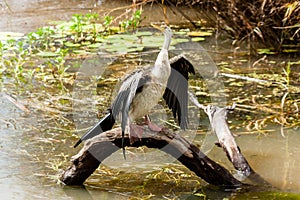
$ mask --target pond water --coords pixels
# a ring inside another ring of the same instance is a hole
[[[73,87],[72,93],[64,92],[59,88],[40,83],[18,84],[11,78],[2,76],[0,80],[0,150],[0,187],[1,199],[138,199],[142,198],[159,199],[205,199],[227,199],[300,199],[300,171],[300,135],[299,127],[287,128],[271,122],[280,120],[281,115],[275,112],[284,94],[276,91],[273,86],[265,85],[249,81],[243,81],[226,77],[222,77],[224,100],[225,105],[238,102],[237,109],[228,117],[233,133],[237,135],[236,141],[252,168],[274,187],[270,188],[261,186],[246,188],[239,191],[227,191],[207,185],[200,179],[169,156],[157,150],[151,150],[144,148],[128,150],[129,154],[127,161],[123,159],[121,151],[115,153],[87,180],[85,186],[79,187],[67,187],[57,183],[59,174],[70,165],[71,156],[75,155],[79,150],[72,147],[77,139],[77,135],[82,135],[90,125],[97,121],[97,109],[105,110],[111,98],[111,92],[118,77],[129,71],[140,62],[138,55],[134,53],[128,56],[121,56],[118,60],[101,58],[101,64],[112,63],[103,74],[111,79],[103,79],[98,89],[88,79],[77,83],[81,86]],[[116,5],[107,1],[63,1],[59,3],[51,1],[24,1],[4,1],[0,2],[2,13],[0,27],[2,31],[28,32],[38,27],[45,25],[47,20],[68,19],[72,13],[87,12],[94,9],[106,11],[114,7],[126,5],[123,0]],[[207,50],[208,62],[214,61],[223,73],[240,73],[248,75],[256,74],[258,78],[267,79],[278,74],[282,74],[282,62],[288,60],[295,62],[299,61],[297,57],[269,57],[260,61],[257,65],[253,65],[259,58],[248,57],[244,51],[235,51],[227,41],[222,41],[211,37],[200,43]],[[216,137],[208,131],[208,119],[201,113],[197,134],[187,134],[187,138],[198,144],[209,157],[231,170],[233,170],[223,151],[214,145]],[[196,89],[203,85],[199,84],[193,87],[201,103],[209,103],[216,97],[205,98],[205,88],[202,92]],[[291,75],[291,84],[295,87],[299,86],[299,65],[294,65],[293,71]],[[287,100],[299,99],[300,95],[297,89],[292,89]],[[145,52],[142,58],[151,60],[155,58],[157,52]],[[158,21],[163,17],[156,14],[151,20]],[[81,60],[70,60],[70,64],[77,65]],[[299,101],[295,101],[294,110],[299,106]],[[264,119],[270,119],[265,122],[266,126],[262,123]],[[163,110],[159,105],[155,110]],[[219,93],[216,98],[221,98]],[[154,11],[160,13],[158,9]],[[125,67],[122,63],[127,63]]]

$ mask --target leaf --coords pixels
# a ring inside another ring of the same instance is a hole
[[[81,45],[77,43],[65,42],[64,45],[68,47],[80,47]]]
[[[258,54],[274,54],[276,53],[270,50],[272,49],[259,49],[257,50]]]
[[[171,43],[171,45],[176,45],[174,44],[189,42],[189,39],[185,38],[175,38],[177,39],[174,38]]]
[[[138,36],[151,36],[154,34],[152,32],[148,31],[141,31],[137,32],[133,35]]]
[[[175,32],[174,34],[179,35],[186,35],[188,33],[185,31],[177,31],[179,32]]]
[[[193,32],[188,32],[187,35],[193,37],[210,36],[214,33],[206,31],[205,31],[191,31]]]
[[[203,37],[194,37],[196,38],[192,38],[193,43],[194,42],[198,42],[203,41],[206,39]]]
[[[24,35],[23,33],[13,32],[0,32],[0,40],[4,40],[15,39],[19,39],[23,37]]]
[[[91,44],[86,47],[91,48],[98,48],[104,45],[101,43],[93,43],[95,44]]]
[[[39,52],[35,55],[42,57],[54,57],[59,56],[59,54],[54,52],[41,51],[43,52]]]

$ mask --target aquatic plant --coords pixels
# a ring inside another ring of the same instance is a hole
[[[42,78],[42,75],[49,76],[45,74],[38,74],[43,69],[49,69],[49,70],[55,79],[59,80],[61,89],[63,77],[66,73],[69,66],[65,66],[65,58],[78,53],[85,54],[94,51],[94,48],[99,48],[107,36],[118,32],[118,30],[112,27],[112,22],[113,18],[110,16],[106,16],[101,20],[98,13],[89,13],[84,15],[80,14],[73,15],[70,21],[62,22],[54,22],[49,26],[42,27],[33,32],[31,32],[22,37],[12,37],[0,42],[0,74],[4,73],[15,78],[17,82],[21,81],[21,77],[34,78]],[[140,19],[141,11],[134,13],[130,20],[123,23],[131,26],[123,26],[122,31],[129,29],[136,29],[141,20]]]
[[[51,22],[49,26],[42,27],[21,37],[10,38],[1,43],[1,73],[6,72],[17,79],[21,77],[44,79],[41,77],[46,75],[48,81],[51,76],[59,82],[59,87],[63,88],[63,78],[67,73],[68,66],[65,65],[67,59],[76,59],[77,56],[85,57],[91,54],[97,54],[98,50],[106,52],[123,54],[132,52],[141,51],[146,47],[151,48],[160,46],[163,40],[163,35],[153,37],[153,32],[145,31],[137,31],[126,34],[125,31],[130,30],[136,30],[142,20],[142,10],[135,10],[132,14],[125,17],[120,20],[107,15],[102,18],[100,18],[98,13],[78,14],[73,15],[70,21],[59,21]],[[172,45],[189,41],[185,38],[176,38],[172,41]],[[212,33],[202,31],[202,37],[205,33],[208,37]],[[188,30],[179,32],[179,35],[183,34],[187,34]],[[42,75],[38,73],[44,68]],[[193,35],[193,39],[198,39]],[[200,41],[204,40],[201,36]]]
[[[125,20],[120,22],[120,26],[123,30],[132,29],[136,29],[141,22],[142,21],[141,16],[142,13],[141,10],[136,10],[133,14],[131,18],[129,20]]]

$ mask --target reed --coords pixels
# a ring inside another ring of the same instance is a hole
[[[250,0],[246,1],[236,0],[177,0],[167,0],[177,5],[186,5],[200,8],[198,12],[204,13],[200,10],[208,10],[207,14],[211,15],[212,11],[216,18],[209,18],[215,20],[215,24],[218,28],[223,30],[230,34],[235,39],[235,43],[238,44],[243,41],[247,41],[252,49],[257,49],[257,44],[262,44],[266,47],[278,52],[283,52],[288,47],[299,49],[300,33],[300,1],[294,0],[295,1],[287,0]]]

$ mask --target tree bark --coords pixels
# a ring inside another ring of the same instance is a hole
[[[199,103],[197,99],[193,93],[189,92],[189,98],[192,103],[199,108],[203,110],[207,115],[209,119],[213,132],[217,135],[218,139],[217,145],[223,148],[228,158],[231,162],[237,171],[235,177],[241,181],[247,178],[251,181],[256,184],[265,185],[272,185],[266,181],[258,174],[253,170],[246,159],[241,152],[240,148],[236,143],[234,138],[229,128],[227,121],[227,115],[229,111],[233,111],[235,107],[235,103],[234,105],[222,108],[212,105],[205,106]]]
[[[157,148],[171,155],[180,161],[184,165],[207,182],[214,185],[230,187],[237,187],[241,185],[241,182],[233,177],[228,170],[213,161],[200,151],[199,148],[189,142],[176,133],[172,133],[166,130],[159,132],[155,132],[150,130],[144,126],[144,130],[143,137],[132,144],[131,145],[127,134],[125,138],[125,145],[127,146],[136,147],[145,146],[149,148]],[[103,133],[85,142],[84,146],[77,155],[72,157],[72,165],[61,175],[60,180],[67,185],[80,185],[95,171],[102,161],[121,148],[121,132],[120,128],[117,128]]]
[[[240,149],[236,143],[227,123],[227,115],[229,110],[233,110],[235,106],[233,105],[232,107],[228,107],[222,108],[215,106],[207,106],[205,110],[205,111],[209,118],[212,129],[216,134],[218,138],[218,142],[217,145],[223,148],[224,152],[225,151],[228,158],[232,163],[234,167],[238,170],[238,174],[245,178],[249,176],[252,170],[247,161],[241,152]]]

